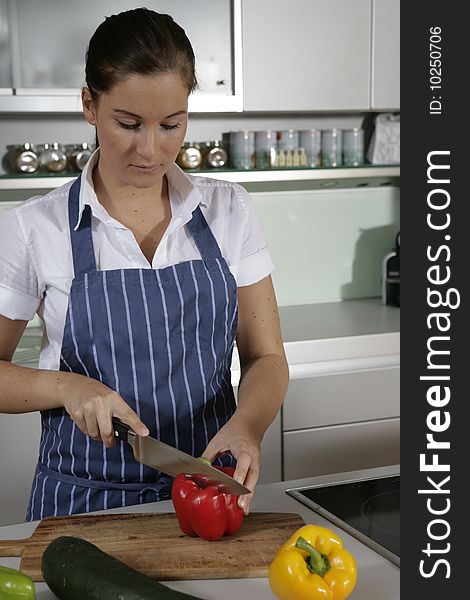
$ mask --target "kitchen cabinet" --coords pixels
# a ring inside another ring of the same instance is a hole
[[[325,475],[357,469],[363,469],[400,463],[399,444],[399,417],[382,421],[376,421],[286,432],[283,436],[284,458],[284,469],[283,480],[306,477],[307,473],[313,476]]]
[[[311,376],[300,377],[292,380],[284,405],[283,431],[287,432],[308,428],[323,427],[335,424],[360,422],[398,416],[400,412],[399,399],[399,366],[352,370],[350,363],[350,370],[319,374],[314,372]],[[366,358],[362,360],[364,366],[370,359]],[[342,361],[333,361],[340,365]],[[336,366],[328,365],[330,369]],[[377,362],[376,356],[373,362]]]
[[[20,2],[0,0],[0,47],[12,52],[11,58],[1,52],[0,67],[0,88],[11,88],[15,94],[0,98],[0,111],[19,112],[81,112],[80,90],[84,83],[84,67],[86,47],[93,32],[105,17],[134,7],[125,0],[116,0],[97,3],[92,0],[83,0],[79,3],[68,0],[58,3],[54,0],[24,0]],[[151,0],[145,5],[150,9],[169,14],[186,30],[195,51],[199,88],[190,98],[189,110],[198,112],[233,111],[242,110],[241,79],[241,0],[200,0],[197,4],[191,1]],[[9,81],[5,75],[11,72],[13,78]]]
[[[0,94],[10,94],[12,86],[11,71],[10,40],[10,35],[8,23],[8,11],[7,0],[0,0]]]
[[[292,0],[289,11],[273,11],[270,0],[243,1],[243,56],[244,110],[255,111],[398,110],[400,105],[400,0],[357,0],[353,3],[346,0]]]
[[[399,0],[373,0],[372,58],[371,95],[371,109],[380,110],[399,109],[400,105],[400,5]]]
[[[399,463],[400,388],[399,383],[400,364],[399,329],[399,309],[383,305],[375,299],[313,305],[281,307],[281,324],[290,370],[290,382],[282,410],[283,480],[327,474]]]
[[[370,55],[371,0],[292,0],[286,10],[274,10],[272,0],[243,0],[243,61],[244,107],[245,111],[302,111],[333,110],[367,110],[369,106]]]
[[[189,111],[203,113],[244,111],[343,111],[398,110],[400,103],[399,71],[399,0],[292,0],[287,11],[275,8],[270,0],[203,0],[199,2],[162,0],[148,2],[147,6],[172,15],[187,31],[195,50],[200,89],[189,97]],[[84,82],[83,66],[86,43],[103,16],[130,8],[127,0],[99,3],[87,0],[77,4],[69,0],[59,3],[49,0],[39,3],[34,0],[0,0],[0,112],[55,113],[81,113],[79,90]]]

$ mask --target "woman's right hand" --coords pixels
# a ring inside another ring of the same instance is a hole
[[[70,377],[65,378],[61,383],[60,395],[63,400],[63,405],[69,415],[83,433],[90,436],[94,440],[102,440],[106,447],[110,448],[114,446],[115,440],[112,417],[116,417],[128,425],[140,436],[145,436],[149,435],[149,430],[136,414],[118,393],[99,381],[82,375],[70,373]]]

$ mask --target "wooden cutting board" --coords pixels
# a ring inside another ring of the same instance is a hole
[[[30,538],[19,540],[0,540],[0,556],[21,556],[20,569],[36,581],[42,581],[40,565],[43,551],[50,542],[57,537],[65,535],[83,538],[135,569],[159,580],[210,579],[267,577],[269,565],[278,549],[304,522],[300,515],[289,513],[251,513],[245,519],[239,533],[214,542],[188,537],[181,531],[174,513],[128,513],[103,515],[78,515],[59,517],[49,517],[41,520]]]

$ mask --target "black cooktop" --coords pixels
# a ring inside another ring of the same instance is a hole
[[[400,475],[386,477],[353,481],[286,490],[287,493],[340,527],[396,564],[400,565]]]

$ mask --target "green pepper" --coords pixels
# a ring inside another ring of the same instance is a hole
[[[18,570],[2,566],[0,566],[0,599],[11,600],[15,599],[30,600],[35,600],[36,596],[35,591],[34,581],[22,572]]]

